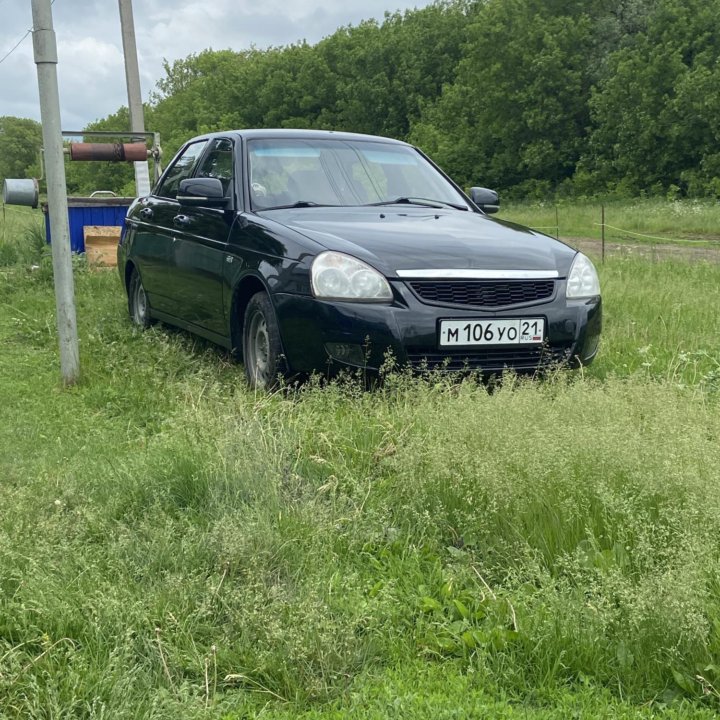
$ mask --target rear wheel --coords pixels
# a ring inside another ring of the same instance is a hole
[[[270,390],[278,384],[278,376],[283,375],[285,370],[278,324],[269,296],[264,292],[257,292],[249,301],[245,312],[243,332],[243,356],[246,377],[251,388]]]
[[[146,293],[141,280],[140,275],[137,269],[133,269],[128,290],[128,306],[130,318],[134,324],[143,329],[149,327],[152,322],[150,314],[150,308]]]

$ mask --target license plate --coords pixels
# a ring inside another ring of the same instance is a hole
[[[545,320],[541,318],[515,318],[511,319],[453,320],[440,321],[439,346],[498,345],[527,344],[539,344],[543,342],[545,334]]]

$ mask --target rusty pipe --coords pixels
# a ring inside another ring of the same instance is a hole
[[[126,162],[143,161],[148,159],[148,149],[144,143],[77,143],[70,143],[70,159],[74,161],[97,161]]]

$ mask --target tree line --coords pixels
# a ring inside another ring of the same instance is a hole
[[[720,196],[720,0],[441,0],[425,8],[386,15],[382,22],[370,21],[340,29],[316,44],[301,43],[263,50],[205,51],[164,65],[164,74],[146,107],[146,126],[161,133],[167,158],[189,137],[209,131],[248,127],[321,128],[377,134],[403,139],[418,145],[462,185],[485,185],[517,198],[661,195],[669,197]],[[67,166],[70,192],[133,186],[129,168],[88,163]],[[86,129],[124,129],[129,126],[126,107]]]

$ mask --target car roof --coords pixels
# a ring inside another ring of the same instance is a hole
[[[382,142],[400,145],[409,145],[406,143],[395,139],[379,136],[339,131],[329,130],[293,129],[237,129],[220,132],[215,132],[197,136],[194,140],[233,136],[245,139],[322,139],[364,141]]]

